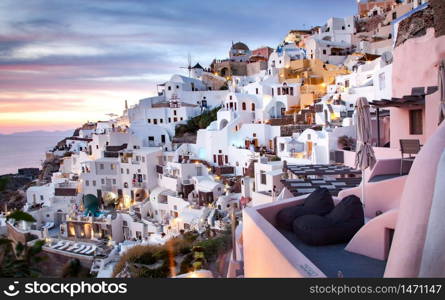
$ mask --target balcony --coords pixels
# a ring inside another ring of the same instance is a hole
[[[146,188],[146,186],[145,182],[134,182],[132,183],[133,187],[138,188]]]
[[[114,185],[102,185],[101,188],[103,192],[116,192],[118,188],[118,186]]]
[[[243,235],[244,269],[245,277],[331,277],[335,278],[341,274],[345,277],[382,277],[386,266],[386,261],[377,259],[344,250],[347,244],[340,244],[316,247],[307,245],[298,240],[293,233],[277,228],[275,221],[277,213],[283,208],[303,203],[305,196],[289,199],[244,209],[243,214]],[[335,198],[337,204],[339,199]]]

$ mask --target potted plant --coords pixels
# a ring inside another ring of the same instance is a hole
[[[351,151],[353,146],[354,142],[353,138],[352,138],[348,136],[344,135],[339,137],[337,143],[339,148],[343,150]]]

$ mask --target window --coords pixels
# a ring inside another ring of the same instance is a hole
[[[151,123],[151,119],[147,119],[148,123]]]
[[[179,85],[176,85],[176,89],[179,89]]]
[[[277,88],[277,95],[281,95],[281,88]]]
[[[178,118],[177,120],[177,117],[174,117],[173,120],[175,122],[177,122]]]
[[[157,119],[153,119],[153,124],[157,125],[155,124],[157,124]]]
[[[254,111],[255,111],[255,103],[252,103],[251,106],[251,110]]]
[[[345,26],[342,26],[342,30],[345,30]]]
[[[170,91],[171,90],[171,86],[168,86],[168,90]]]
[[[43,201],[44,199],[43,195],[40,195],[40,200]]]
[[[127,175],[130,173],[129,169],[127,167],[126,171]]]
[[[326,55],[327,53],[326,49],[323,49],[323,55]]]
[[[124,172],[123,168],[121,168],[121,174],[125,173]]]
[[[102,178],[101,180],[101,184],[104,185],[105,183],[105,179]]]
[[[228,157],[229,156],[225,155],[225,163],[228,164]]]
[[[351,81],[347,80],[345,82],[345,87],[348,88],[349,88],[350,84],[350,82]]]
[[[89,186],[89,180],[86,180],[85,183],[86,186]]]
[[[169,116],[168,121],[168,123],[171,123],[171,118]]]
[[[92,183],[93,186],[96,186],[96,180],[93,180]]]
[[[274,88],[272,88],[272,96],[274,96]]]
[[[110,165],[111,170],[114,170],[115,169],[115,165],[113,164]]]
[[[174,210],[178,210],[177,207],[177,205],[174,205],[173,208]]]
[[[289,88],[290,94],[292,97],[294,94],[294,88],[292,87]]]
[[[284,151],[284,147],[285,147],[284,143],[280,143],[280,151]]]
[[[232,100],[232,95],[231,96],[230,94],[229,99]]]
[[[112,179],[113,184],[116,185],[116,179]]]
[[[260,183],[262,184],[266,184],[267,180],[266,182],[266,176],[265,171],[261,171],[260,174]]]
[[[183,117],[180,117],[181,122],[183,119]]]
[[[244,102],[242,102],[242,110],[245,111],[246,109],[246,103]]]
[[[216,155],[213,155],[213,160],[215,164],[217,162]]]
[[[145,163],[145,158],[146,157],[142,156],[142,162]]]
[[[177,115],[177,111],[175,110],[173,111],[175,116]]]
[[[159,119],[160,123],[163,123],[163,119]]]
[[[392,14],[392,18],[393,20],[397,19],[397,12],[393,12]]]
[[[418,110],[410,110],[409,113],[409,122],[410,134],[413,135],[419,135],[423,134],[423,120],[422,115],[423,111],[420,109],[416,109]]]
[[[104,164],[100,164],[100,166],[99,166],[102,171],[104,168]]]
[[[161,135],[161,142],[164,143],[165,143],[165,139],[166,141],[165,136],[166,135]]]
[[[256,88],[256,94],[259,94],[259,90],[260,89]]]

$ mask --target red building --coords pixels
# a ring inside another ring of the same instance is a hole
[[[252,51],[252,56],[258,56],[263,57],[267,59],[268,59],[270,55],[273,51],[273,49],[269,47],[265,46],[265,47],[258,48]]]

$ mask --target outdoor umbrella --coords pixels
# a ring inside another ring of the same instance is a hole
[[[357,101],[355,106],[356,110],[355,116],[356,120],[357,141],[356,152],[355,167],[358,168],[362,171],[362,198],[363,206],[365,206],[365,170],[369,167],[373,168],[376,161],[374,151],[371,144],[372,136],[372,131],[369,104],[366,98],[360,97]]]
[[[439,66],[439,80],[440,100],[440,106],[439,125],[445,118],[445,61],[443,60],[442,60]]]

